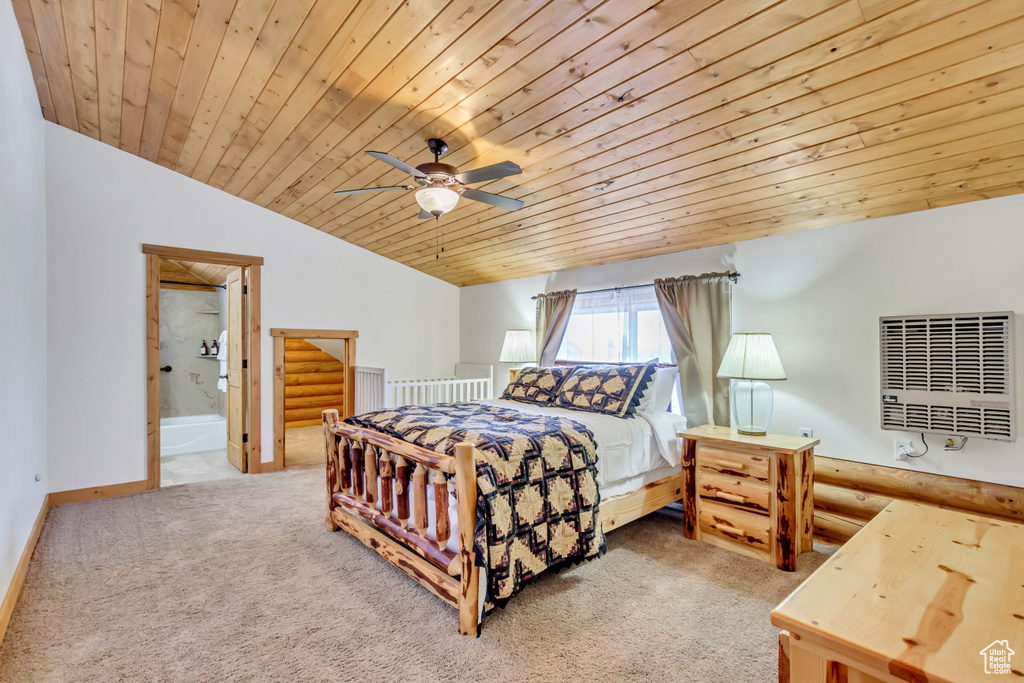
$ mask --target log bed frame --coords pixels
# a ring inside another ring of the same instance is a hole
[[[325,441],[327,504],[326,526],[329,531],[345,530],[459,612],[459,634],[476,635],[479,616],[479,568],[475,565],[473,547],[477,505],[477,490],[474,446],[469,443],[456,444],[454,456],[431,451],[379,432],[353,427],[340,422],[337,410],[324,410],[322,416]],[[658,480],[638,490],[600,501],[600,515],[605,533],[686,497],[685,492],[693,483],[685,480],[685,466],[683,472]],[[447,474],[455,475],[459,553],[455,553],[445,548],[450,535]],[[434,520],[428,519],[428,495],[434,496]],[[432,529],[434,538],[426,536]]]

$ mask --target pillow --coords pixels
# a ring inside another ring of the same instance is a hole
[[[574,367],[529,367],[519,372],[515,380],[507,386],[500,398],[541,405],[550,405],[554,400],[560,386],[572,373]]]
[[[678,373],[678,367],[658,367],[653,381],[649,384],[641,399],[637,411],[656,412],[667,412],[671,404],[672,393]]]
[[[596,365],[576,367],[571,376],[563,382],[552,405],[569,409],[608,414],[620,417],[628,417],[634,413],[646,389],[654,378],[656,366],[646,364],[631,364],[629,365]]]

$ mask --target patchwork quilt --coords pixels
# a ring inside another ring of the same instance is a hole
[[[478,403],[457,403],[408,406],[363,414],[346,419],[345,423],[382,432],[437,452],[453,454],[457,442],[472,442],[478,450],[476,465],[479,494],[475,538],[478,565],[487,568],[487,610],[503,604],[545,569],[558,568],[598,557],[606,547],[599,515],[599,493],[596,481],[596,449],[593,433],[585,426],[568,418],[527,414],[513,409]]]

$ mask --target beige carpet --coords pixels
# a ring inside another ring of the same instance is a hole
[[[344,533],[325,532],[321,471],[301,468],[272,474],[186,485],[107,500],[65,505],[51,510],[6,638],[0,650],[0,681],[480,681],[678,681],[767,682],[776,680],[776,631],[768,622],[769,611],[826,558],[818,552],[802,555],[797,573],[784,573],[758,562],[682,537],[676,517],[659,513],[611,533],[606,557],[562,573],[544,577],[487,619],[480,639],[457,636],[457,613]]]
[[[324,440],[323,426],[310,426],[285,430],[285,467],[306,466],[316,466],[325,467]]]

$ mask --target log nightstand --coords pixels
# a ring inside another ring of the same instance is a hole
[[[731,428],[707,425],[678,433],[684,439],[683,460],[686,494],[684,498],[687,537],[708,542],[772,564],[785,571],[795,571],[796,556],[812,549],[813,521],[813,449],[819,440],[782,435],[747,436]]]

